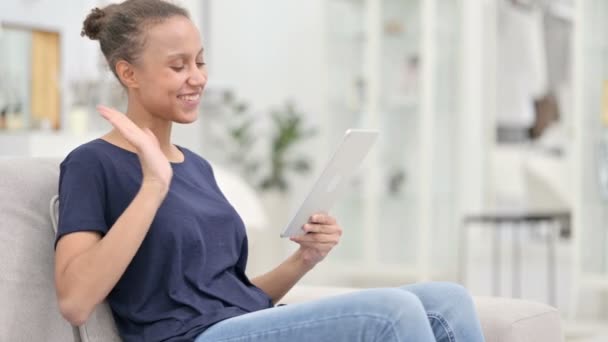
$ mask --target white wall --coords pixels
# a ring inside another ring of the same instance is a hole
[[[326,113],[326,70],[324,20],[324,0],[299,1],[295,0],[267,0],[262,3],[248,0],[217,0],[210,2],[210,12],[207,18],[210,32],[204,32],[208,37],[202,38],[210,43],[207,49],[210,77],[209,86],[229,86],[236,90],[236,95],[254,105],[255,110],[267,111],[270,107],[279,105],[287,99],[293,99],[299,107],[314,120],[321,120]]]
[[[305,155],[313,159],[315,170],[306,177],[295,176],[291,193],[293,199],[288,207],[292,208],[299,203],[312,182],[312,178],[328,157],[332,150],[327,148],[325,135],[329,120],[327,92],[327,57],[325,22],[325,0],[266,0],[262,3],[248,0],[208,0],[206,8],[210,11],[201,18],[207,21],[201,24],[209,73],[208,88],[232,88],[238,98],[247,102],[255,114],[261,116],[282,105],[287,100],[294,101],[298,110],[306,115],[305,126],[315,125],[319,130],[318,138],[308,140],[300,148],[306,150]],[[266,126],[260,125],[260,135],[266,134]]]
[[[306,115],[305,126],[316,125],[320,131],[319,139],[309,140],[301,148],[306,149],[305,154],[313,159],[317,169],[323,164],[332,149],[327,149],[323,133],[328,126],[327,71],[325,20],[325,0],[266,0],[262,2],[246,0],[208,0],[200,9],[209,11],[202,16],[203,22],[199,23],[203,36],[209,73],[208,88],[231,88],[239,99],[246,101],[253,113],[261,117],[290,100],[294,101],[298,110]],[[262,197],[265,207],[274,209],[268,211],[269,227],[265,231],[249,232],[250,246],[258,246],[250,250],[250,260],[257,260],[249,269],[252,275],[265,271],[276,263],[288,249],[284,240],[278,238],[278,234],[294,207],[299,205],[317,171],[315,170],[306,177],[295,177],[289,196],[281,199],[282,210],[272,206],[272,194]],[[267,125],[261,124],[260,135],[266,134]]]
[[[289,99],[293,99],[301,110],[310,115],[312,120],[324,120],[326,113],[326,68],[324,32],[324,0],[299,1],[293,0],[266,0],[262,6],[257,2],[245,0],[208,0],[211,11],[203,16],[204,3],[196,0],[177,1],[190,10],[193,19],[201,29],[208,26],[210,32],[203,32],[203,41],[211,43],[206,47],[210,74],[210,86],[232,86],[239,97],[248,101],[256,111],[265,112]],[[61,62],[62,116],[65,124],[65,112],[71,102],[69,84],[71,80],[97,76],[98,43],[80,36],[83,21],[92,7],[116,1],[90,0],[65,0],[60,2],[51,0],[0,1],[0,21],[56,31],[61,34]],[[187,141],[196,141],[193,131],[186,134]]]

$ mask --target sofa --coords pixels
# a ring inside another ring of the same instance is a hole
[[[53,158],[5,158],[0,160],[0,341],[92,342],[97,341],[109,342],[120,341],[108,305],[102,302],[83,326],[73,327],[60,316],[56,300],[53,279],[54,232],[50,214],[52,209],[51,200],[56,194],[60,160]],[[554,342],[563,341],[560,315],[556,309],[540,303],[504,298],[474,297],[480,315],[484,334],[487,342]],[[355,290],[351,288],[295,286],[281,302],[286,304],[295,303]]]

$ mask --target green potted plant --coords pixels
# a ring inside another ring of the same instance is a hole
[[[208,151],[217,154],[214,158],[235,171],[261,192],[266,193],[276,192],[285,194],[289,188],[288,179],[291,173],[303,174],[311,170],[311,162],[307,157],[299,153],[294,147],[316,134],[316,128],[304,127],[304,115],[295,108],[294,104],[288,101],[262,118],[256,116],[251,113],[246,102],[238,98],[232,90],[228,89],[213,94],[206,104],[205,111],[209,145],[217,148],[216,152]],[[260,123],[264,126],[269,123],[268,134],[260,135]]]
[[[314,136],[317,132],[316,128],[308,127],[304,127],[303,118],[303,114],[297,111],[291,102],[287,102],[283,107],[271,112],[272,124],[272,129],[269,156],[266,173],[261,179],[258,187],[263,191],[277,190],[284,193],[289,189],[288,178],[290,171],[299,174],[303,174],[310,171],[311,167],[311,162],[306,156],[300,155],[294,155],[294,147],[303,141]]]
[[[239,174],[252,186],[257,185],[257,173],[261,162],[255,151],[258,141],[258,137],[255,132],[256,119],[249,111],[249,107],[245,101],[238,99],[232,90],[227,89],[209,95],[204,110],[206,123],[209,136],[208,140],[210,145],[216,147],[216,151],[208,151],[214,153],[213,158]]]

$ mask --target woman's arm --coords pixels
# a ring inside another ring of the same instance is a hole
[[[104,237],[102,238],[96,232],[78,232],[69,234],[61,238],[58,242],[56,251],[55,272],[56,289],[60,310],[63,316],[73,325],[80,325],[85,322],[97,304],[101,303],[121,277],[137,251],[147,233],[154,216],[164,197],[165,189],[157,184],[149,183],[143,185],[131,203]]]
[[[273,304],[275,304],[314,266],[305,261],[300,250],[298,250],[292,255],[273,270],[257,277],[251,280],[253,284],[262,290],[271,297]]]
[[[159,207],[167,194],[173,173],[169,162],[160,148],[159,141],[148,128],[141,129],[123,114],[111,109],[99,106],[98,110],[103,117],[110,122],[121,135],[136,148],[142,168],[142,184],[136,196],[103,238],[93,232],[77,232],[66,235],[58,241],[55,258],[55,279],[58,302],[62,314],[72,325],[80,325],[85,322],[97,304],[102,301],[116,284],[135,255],[147,233]]]
[[[332,249],[337,245],[342,234],[342,229],[333,217],[325,214],[315,214],[310,218],[308,223],[303,226],[303,230],[307,233],[304,235],[291,238],[291,240],[301,245],[295,253],[273,270],[265,274],[252,279],[252,283],[261,289],[271,297],[273,304],[275,304],[309,271],[318,263],[323,260]]]

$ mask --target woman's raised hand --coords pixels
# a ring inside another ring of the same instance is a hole
[[[111,123],[116,129],[129,143],[135,147],[142,167],[143,176],[142,185],[148,183],[155,183],[161,186],[163,191],[168,191],[173,173],[171,166],[167,158],[160,148],[159,141],[149,128],[140,128],[124,114],[111,108],[99,105],[97,109],[101,116]]]

